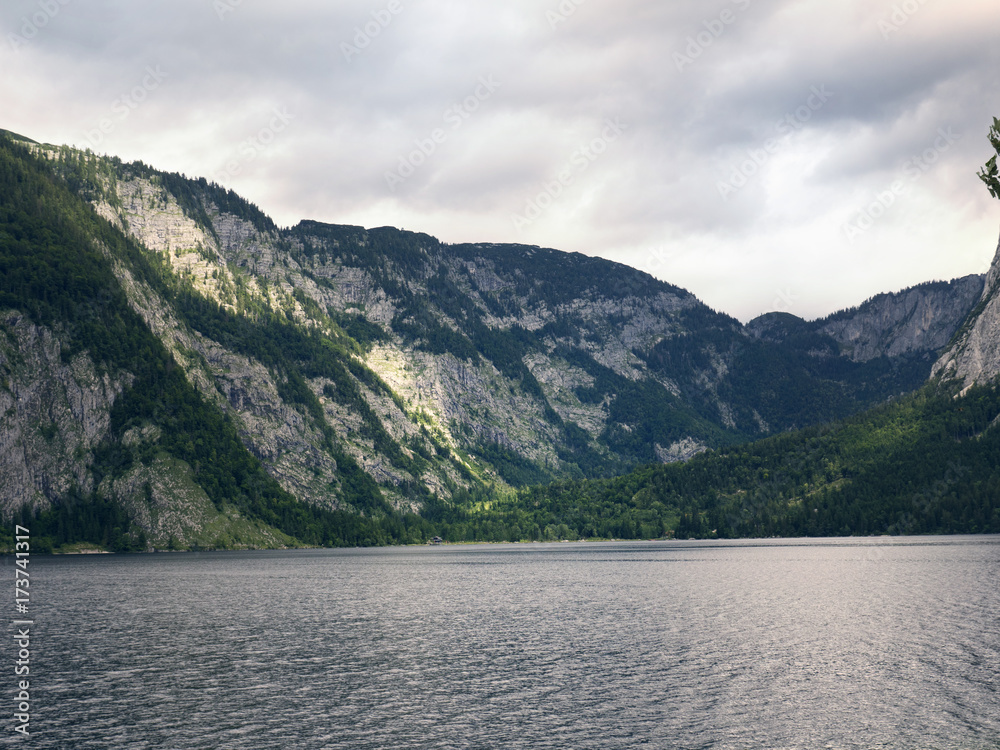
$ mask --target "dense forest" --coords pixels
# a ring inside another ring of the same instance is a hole
[[[948,390],[931,384],[915,394],[847,420],[706,453],[680,464],[650,466],[615,479],[565,482],[523,489],[505,498],[439,513],[440,534],[450,540],[544,540],[596,538],[725,538],[960,533],[1000,533],[1000,399],[997,386],[976,387],[957,400]]]

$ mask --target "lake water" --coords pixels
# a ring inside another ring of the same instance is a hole
[[[0,744],[49,748],[666,748],[1000,748],[1000,536],[738,542],[565,543],[350,550],[32,558],[32,738],[14,743],[8,717]]]

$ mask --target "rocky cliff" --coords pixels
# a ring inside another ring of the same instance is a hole
[[[867,362],[881,357],[896,358],[908,355],[936,355],[945,348],[982,295],[984,288],[984,276],[970,275],[947,282],[930,282],[893,293],[880,294],[856,307],[837,312],[823,319],[806,321],[786,313],[770,313],[748,322],[747,329],[756,337],[774,342],[785,342],[798,336],[813,335],[828,337],[837,343],[840,355],[854,362]]]
[[[108,435],[111,406],[130,381],[127,373],[114,376],[99,372],[88,354],[80,353],[66,361],[63,355],[64,345],[59,333],[33,322],[21,311],[0,311],[0,453],[0,512],[7,516],[24,505],[44,510],[54,498],[66,495],[74,485],[86,493],[93,489],[93,477],[90,471],[94,450]]]
[[[972,312],[968,316],[947,350],[934,365],[932,374],[948,379],[957,379],[965,388],[994,380],[1000,373],[1000,244],[990,269],[986,276],[983,289]]]
[[[878,295],[855,309],[837,313],[815,323],[816,330],[833,338],[839,343],[846,355],[854,361],[866,361],[882,356],[895,357],[910,353],[937,352],[945,347],[983,292],[984,278],[979,275],[970,275],[948,282],[933,282],[894,293]]]
[[[51,222],[86,224],[85,241],[114,272],[103,297],[120,296],[157,345],[195,391],[204,414],[223,415],[243,446],[289,496],[322,510],[377,514],[386,508],[414,510],[491,485],[520,485],[570,477],[611,475],[643,463],[684,461],[704,449],[844,416],[924,382],[932,360],[977,300],[987,314],[996,302],[997,266],[983,291],[981,276],[915,287],[813,323],[777,313],[743,326],[681,289],[610,261],[530,246],[482,244],[450,245],[418,233],[306,222],[279,230],[263,212],[219,186],[96,155],[34,144],[43,166],[30,166],[90,203],[100,220],[69,204]],[[136,361],[118,353],[114,342],[95,334],[82,346],[73,320],[59,309],[84,309],[91,304],[60,288],[62,302],[49,325],[10,305],[1,313],[2,512],[61,503],[72,493],[114,499],[153,540],[273,546],[288,538],[245,513],[260,493],[260,481],[242,476],[244,500],[228,496],[218,477],[206,478],[204,457],[215,455],[203,436],[179,434],[172,405],[136,404]],[[990,354],[988,340],[970,323],[953,370],[961,374]],[[25,292],[7,278],[9,300]],[[10,236],[22,232],[14,216]]]

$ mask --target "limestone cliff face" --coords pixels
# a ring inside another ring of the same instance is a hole
[[[66,495],[73,486],[86,493],[93,489],[93,478],[90,471],[94,448],[108,435],[111,407],[129,381],[127,374],[113,378],[97,370],[87,354],[82,353],[65,362],[62,341],[58,332],[36,324],[20,313],[0,310],[0,511],[5,515],[23,506],[47,508],[54,499]]]
[[[366,350],[363,363],[388,385],[395,399],[358,383],[388,433],[405,448],[434,453],[440,444],[481,477],[496,477],[490,463],[476,460],[481,446],[496,446],[556,475],[577,470],[561,444],[567,428],[584,437],[592,459],[622,460],[607,443],[610,435],[627,444],[636,431],[649,433],[641,411],[628,408],[615,388],[654,383],[638,390],[660,400],[658,422],[679,425],[649,436],[645,460],[683,460],[709,443],[708,428],[696,424],[704,415],[722,429],[754,435],[801,424],[799,414],[787,425],[774,409],[745,401],[754,388],[746,383],[742,340],[750,336],[777,341],[789,331],[769,332],[764,324],[742,328],[737,322],[711,312],[689,293],[611,263],[539,248],[485,244],[449,246],[425,235],[305,222],[289,230],[269,230],[227,211],[206,194],[201,200],[208,223],[199,224],[156,178],[119,171],[114,181],[115,197],[99,209],[149,249],[167,257],[173,269],[200,293],[233,310],[248,304],[262,306],[308,326],[317,324],[316,311],[364,321],[382,333]],[[330,504],[330,487],[336,487],[336,465],[319,446],[322,439],[298,410],[280,401],[274,372],[172,322],[148,294],[131,294],[133,302],[204,392],[236,416],[245,442],[289,492],[313,502]],[[838,342],[843,355],[856,362],[941,349],[981,292],[982,278],[971,277],[947,284],[928,285],[894,295],[882,295],[857,309],[805,326]],[[310,383],[350,455],[389,492],[416,482],[445,495],[447,485],[462,484],[462,466],[444,464],[417,477],[395,466],[365,437],[360,415],[322,396],[328,382]],[[476,320],[493,331],[527,330],[538,342],[505,368],[495,356],[468,357],[454,341],[482,349],[469,330]],[[655,358],[675,342],[694,349],[678,366],[659,367]],[[534,392],[511,370],[520,367],[539,384]],[[428,340],[448,332],[452,340],[441,348]],[[620,383],[611,390],[601,368]],[[686,417],[669,416],[674,407]]]
[[[530,246],[481,244],[449,245],[422,234],[307,222],[280,230],[263,214],[217,187],[106,159],[95,171],[103,182],[87,193],[98,213],[136,241],[168,278],[161,286],[107,249],[125,297],[208,403],[229,415],[245,446],[286,490],[301,500],[328,508],[344,507],[345,464],[356,463],[394,506],[416,508],[422,496],[446,497],[480,482],[519,482],[618,472],[639,463],[682,461],[711,446],[842,416],[863,402],[840,397],[869,383],[841,382],[811,366],[817,360],[857,364],[857,379],[868,377],[859,364],[940,350],[984,291],[980,276],[880,296],[857,308],[811,324],[791,316],[769,315],[744,327],[678,288],[610,261]],[[95,488],[89,473],[94,446],[107,437],[110,410],[129,378],[100,376],[84,355],[62,363],[58,331],[39,330],[9,312],[0,363],[6,378],[0,401],[5,417],[0,468],[5,478],[4,508],[50,501],[74,486],[121,499],[154,538],[189,538],[206,525],[239,531],[251,545],[264,532],[220,515],[193,481],[190,468],[163,454]],[[345,344],[338,361],[348,372],[339,381],[300,362],[307,393],[290,396],[287,367],[195,322],[183,299],[215,302],[226,316],[253,321],[273,319]],[[816,393],[816,383],[840,400],[832,417]],[[966,335],[970,348],[989,354],[977,328]],[[884,392],[900,393],[897,379]]]
[[[173,538],[177,543],[235,547],[280,547],[292,541],[279,532],[239,516],[232,507],[219,511],[193,479],[190,466],[167,455],[159,455],[148,465],[138,462],[122,476],[107,478],[98,485],[93,469],[94,453],[103,443],[117,439],[110,434],[112,408],[133,379],[127,372],[113,376],[99,370],[85,352],[66,358],[64,338],[60,332],[31,322],[27,316],[15,310],[0,311],[0,515],[9,517],[23,507],[45,510],[55,503],[66,504],[71,497],[85,497],[93,491],[124,506],[139,527],[147,533],[149,542],[163,548]],[[124,446],[156,441],[158,430],[152,427],[130,431],[120,439]],[[280,441],[282,437],[262,428],[254,434]],[[305,482],[299,494],[309,499],[310,484]],[[255,383],[252,389],[257,395],[267,390]]]
[[[279,313],[303,324],[308,320],[301,301],[307,298],[339,310],[359,303],[376,319],[392,320],[392,305],[387,305],[388,317],[379,315],[380,304],[388,298],[361,269],[331,269],[329,276],[346,275],[346,295],[338,293],[318,277],[300,267],[276,232],[260,230],[249,221],[222,210],[208,198],[202,201],[208,223],[200,225],[156,177],[118,168],[107,181],[105,199],[96,203],[98,212],[149,250],[167,260],[176,276],[198,293],[231,310],[249,305]],[[279,393],[281,375],[247,356],[231,350],[184,325],[175,312],[152,288],[136,279],[127,267],[118,263],[117,274],[131,304],[183,368],[204,397],[232,416],[246,446],[289,493],[303,501],[330,508],[341,507],[339,466],[324,446],[324,436],[296,405],[287,403]],[[446,464],[417,476],[388,462],[366,435],[361,415],[324,396],[324,389],[332,385],[319,377],[308,383],[323,406],[326,420],[336,430],[345,451],[383,488],[383,493],[399,507],[411,504],[401,488],[422,482],[431,492],[448,495],[447,485],[462,482],[459,470]],[[434,444],[392,398],[357,381],[356,385],[393,440],[434,453]],[[461,393],[447,386],[448,376],[436,379],[441,393]],[[452,369],[447,361],[435,363],[437,372],[449,373]],[[440,438],[453,445],[446,428],[437,430]]]
[[[974,309],[962,326],[948,350],[934,365],[933,375],[949,379],[957,379],[967,388],[977,384],[982,384],[995,380],[1000,373],[1000,244],[986,278],[983,290]]]
[[[838,313],[817,323],[817,330],[834,338],[853,361],[862,362],[882,356],[895,357],[909,353],[936,352],[948,344],[953,335],[983,292],[983,276],[971,275],[945,283],[928,283],[896,293],[879,295],[853,310]]]
[[[649,375],[637,352],[685,331],[678,314],[700,305],[692,295],[663,285],[655,294],[628,294],[629,289],[599,290],[605,280],[598,275],[582,295],[556,301],[523,290],[525,279],[520,269],[503,268],[495,258],[497,245],[463,246],[461,255],[429,238],[418,259],[378,257],[366,264],[357,256],[374,242],[369,232],[359,227],[339,227],[343,236],[331,237],[325,226],[306,223],[290,236],[265,232],[207,202],[212,231],[201,231],[164,189],[147,179],[117,178],[118,207],[102,206],[102,212],[156,252],[167,254],[177,272],[193,280],[198,291],[226,305],[235,305],[237,285],[263,304],[305,322],[304,297],[320,308],[360,317],[386,331],[390,340],[369,350],[364,361],[404,401],[404,412],[394,402],[366,389],[370,405],[381,414],[387,431],[400,441],[427,441],[413,422],[430,431],[436,441],[463,453],[479,442],[496,445],[558,473],[562,466],[556,447],[559,431],[546,417],[546,404],[526,394],[487,359],[471,362],[447,354],[426,352],[392,330],[410,295],[427,297],[432,277],[439,272],[479,309],[487,326],[505,329],[515,325],[534,332],[561,319],[574,319],[575,330],[555,332],[547,338],[553,353],[526,356],[523,364],[536,376],[556,413],[578,425],[595,441],[608,423],[607,403],[582,404],[575,389],[591,385],[594,379],[553,351],[568,344],[586,351],[596,362],[633,381]],[[328,415],[357,460],[379,481],[392,487],[419,480],[436,492],[460,477],[451,469],[414,478],[393,467],[359,436],[359,417],[329,402]],[[257,443],[293,428],[291,423],[264,425],[241,405],[253,402],[253,388],[240,388],[228,405],[238,411],[248,444],[286,488],[301,496],[305,488],[289,467],[280,468],[274,452]],[[150,312],[156,305],[141,294],[131,298],[158,335],[180,343],[169,347],[182,362],[193,348],[204,355],[204,345]],[[230,369],[210,367],[217,390],[231,394]],[[486,296],[521,289],[504,311],[491,306]],[[464,322],[438,309],[431,311],[439,324],[461,333]],[[301,457],[313,454],[300,443],[290,453]],[[143,210],[155,215],[140,219]],[[490,466],[479,467],[489,477]]]
[[[226,306],[234,306],[237,287],[252,299],[261,299],[264,295],[252,276],[238,275],[227,264],[223,249],[246,248],[254,258],[253,250],[263,245],[269,247],[274,239],[257,231],[247,222],[221,212],[212,204],[206,206],[208,216],[213,218],[211,226],[202,226],[186,213],[174,195],[152,177],[119,170],[107,179],[103,198],[94,202],[98,213],[150,251],[166,259],[175,274],[189,283],[197,292]]]

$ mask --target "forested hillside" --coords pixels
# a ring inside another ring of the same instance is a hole
[[[463,540],[909,532],[993,528],[991,451],[993,390],[973,390],[958,401],[933,388],[906,396],[922,385],[952,334],[969,337],[968,310],[988,308],[982,276],[925,285],[810,323],[788,315],[768,315],[747,326],[710,309],[684,290],[611,261],[524,245],[447,245],[426,234],[306,222],[279,229],[262,210],[219,185],[115,159],[0,134],[0,512],[30,524],[43,547],[87,543],[111,549],[381,544],[425,541],[434,535]],[[906,495],[940,490],[949,470],[956,476],[929,508],[909,509]]]
[[[646,467],[623,477],[608,480],[565,482],[523,490],[501,502],[440,516],[443,537],[456,540],[624,538],[721,538],[958,533],[1000,533],[1000,388],[979,385],[960,398],[931,385],[919,393],[845,421],[789,433],[695,457],[684,464]]]
[[[34,478],[57,487],[55,503],[41,505],[42,498],[14,508],[5,503],[5,516],[15,515],[56,545],[86,540],[118,549],[146,548],[149,530],[136,523],[139,502],[155,513],[157,501],[168,504],[177,498],[154,497],[152,481],[143,482],[139,499],[115,492],[114,481],[145,468],[180,467],[223,517],[249,520],[251,524],[221,524],[218,537],[205,539],[204,544],[241,542],[231,534],[246,534],[246,543],[302,542],[314,544],[384,543],[402,540],[401,527],[386,528],[353,512],[326,510],[300,502],[282,488],[244,446],[231,419],[194,388],[174,359],[131,307],[115,273],[112,257],[166,297],[196,308],[184,283],[169,285],[170,276],[151,256],[117,231],[18,146],[0,141],[0,305],[7,344],[3,357],[4,441],[7,454],[27,453],[35,461],[30,444],[41,442],[57,454],[73,449],[67,461],[81,465]],[[104,427],[92,442],[75,439],[72,413],[66,422],[41,408],[12,376],[18,374],[17,329],[27,321],[58,336],[58,356],[67,367],[92,369],[97,376],[120,384],[120,392],[105,407]],[[289,333],[280,321],[270,319],[237,327],[235,333],[272,351],[276,367],[286,363],[281,356],[291,349],[310,346],[303,332]],[[331,443],[330,449],[340,460],[344,494],[356,507],[383,509],[388,507],[369,478]],[[290,365],[284,382],[290,398],[303,402],[307,410],[316,399],[302,387],[300,374]],[[336,364],[303,354],[315,366],[336,370]],[[3,476],[6,498],[19,476]],[[187,545],[203,535],[176,533]],[[281,530],[285,535],[269,533],[267,527]]]

